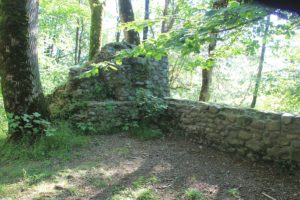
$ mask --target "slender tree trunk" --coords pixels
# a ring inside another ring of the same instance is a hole
[[[165,2],[163,12],[163,17],[166,17],[168,14],[168,9],[170,1],[171,0],[165,0]],[[166,29],[166,22],[167,24],[166,20],[167,19],[163,20],[161,29],[161,33],[166,33],[167,32]]]
[[[149,9],[150,0],[145,0],[145,14],[144,19],[147,20],[149,19],[150,13],[150,9],[149,11],[150,7]],[[144,26],[143,33],[143,41],[147,40],[148,36],[149,28],[147,25],[145,28]]]
[[[213,66],[212,65],[210,69],[202,69],[202,84],[199,99],[199,101],[209,101],[210,97],[210,92],[212,81]],[[209,59],[213,59],[213,52],[216,48],[217,42],[217,38],[218,34],[216,33],[210,33],[211,41],[208,48],[208,55]],[[222,8],[227,7],[228,3],[228,0],[218,0],[213,3],[213,7],[214,9],[218,9]]]
[[[259,64],[258,71],[256,79],[254,93],[253,92],[253,97],[251,105],[251,108],[255,108],[257,100],[259,88],[261,80],[263,67],[264,63],[265,57],[267,38],[269,30],[270,24],[270,14],[267,18],[267,21],[266,21],[264,34],[262,42],[262,46],[260,58]]]
[[[117,16],[116,21],[117,21],[116,32],[115,34],[116,42],[120,42],[121,33],[119,29],[120,22],[120,18],[121,17]],[[118,14],[119,10],[118,0],[115,0],[116,6],[116,11]]]
[[[179,9],[178,4],[177,6],[174,0],[171,3],[171,0],[165,0],[165,3],[163,11],[163,15],[165,18],[168,14],[169,16],[169,7],[171,4],[171,11],[172,17],[169,19],[168,20],[166,19],[163,20],[161,29],[161,33],[166,33],[170,31],[172,29],[175,22],[175,15],[178,13]]]
[[[131,22],[135,20],[134,15],[133,9],[132,7],[131,0],[118,0],[119,6],[119,14],[121,22],[124,23]],[[125,41],[131,44],[139,45],[140,43],[140,39],[139,34],[137,31],[133,30],[126,30],[125,28],[124,33]]]
[[[77,63],[78,65],[81,61],[82,45],[83,38],[84,28],[84,24],[83,19],[82,17],[80,21],[81,23],[81,30],[79,35],[78,50]]]
[[[77,19],[77,25],[76,30],[75,43],[74,58],[74,64],[76,65],[78,64],[77,60],[78,62],[78,53],[79,43],[79,39],[80,23],[79,19]]]
[[[199,101],[209,101],[210,97],[210,88],[212,81],[213,66],[209,69],[202,69],[202,84],[200,94]],[[210,34],[212,39],[212,40],[209,45],[208,52],[208,57],[212,58],[213,56],[213,51],[215,50],[217,43],[217,34],[213,33],[215,34]]]
[[[42,90],[39,71],[37,52],[37,34],[38,12],[38,0],[1,0],[0,7],[0,70],[2,91],[6,113],[21,117],[25,114],[31,114],[37,112],[41,114],[43,118],[48,118],[48,111],[46,102]],[[9,123],[9,130],[10,140],[17,141],[23,138],[25,134],[21,127],[13,128]],[[34,141],[40,134],[38,133],[34,135],[30,135]],[[21,125],[25,123],[22,118],[18,120]]]
[[[94,59],[93,58],[100,49],[102,44],[102,25],[103,11],[104,1],[102,0],[89,0],[91,11],[91,20],[90,39],[89,59],[90,60]]]

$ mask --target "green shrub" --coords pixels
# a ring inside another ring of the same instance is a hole
[[[140,89],[138,91],[137,89],[136,99],[135,99],[139,112],[139,116],[141,120],[145,120],[150,119],[157,118],[167,109],[167,105],[165,101],[161,98],[154,96],[150,90]]]

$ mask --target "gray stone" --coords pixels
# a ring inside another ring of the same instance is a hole
[[[288,147],[273,147],[268,149],[267,150],[267,154],[271,157],[276,160],[288,159],[290,156],[290,148]]]
[[[213,106],[209,107],[209,112],[213,114],[215,114],[219,112],[219,108],[216,106]]]
[[[227,138],[226,141],[230,144],[234,146],[237,146],[242,145],[245,143],[243,141],[235,138]]]
[[[294,120],[295,124],[297,124],[299,127],[300,130],[300,116],[295,116]]]
[[[295,161],[300,163],[300,149],[293,149],[291,152],[291,160]]]
[[[251,141],[246,142],[246,147],[251,150],[255,152],[258,152],[262,150],[262,146],[263,146],[261,142],[259,141],[253,140],[249,140]]]
[[[251,124],[253,120],[251,117],[247,116],[240,116],[238,119],[238,124],[243,127],[245,127]]]
[[[260,121],[253,121],[251,125],[251,127],[252,127],[256,129],[264,129],[265,127],[265,123],[264,122],[259,120]]]
[[[270,131],[276,131],[280,130],[281,126],[279,121],[268,121],[266,124],[266,129]]]
[[[238,135],[240,139],[244,140],[248,140],[252,138],[252,134],[248,132],[244,131],[241,131]]]
[[[291,142],[291,146],[295,148],[299,148],[300,150],[300,138],[297,140],[295,140]]]
[[[288,113],[284,113],[282,116],[281,121],[282,119],[282,123],[286,125],[291,123],[294,117],[294,115]]]
[[[295,139],[299,138],[299,135],[295,134],[287,134],[286,138],[287,137],[289,139]]]

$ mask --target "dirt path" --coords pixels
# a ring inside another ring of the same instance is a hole
[[[184,193],[189,188],[194,188],[201,192],[204,198],[202,199],[233,199],[258,200],[263,199],[270,200],[272,196],[274,199],[300,200],[300,173],[298,172],[294,175],[280,175],[275,170],[271,170],[269,166],[241,160],[241,158],[236,158],[228,154],[224,154],[208,148],[201,148],[188,142],[177,139],[160,140],[152,141],[141,141],[120,135],[114,135],[112,136],[100,136],[95,138],[90,146],[82,153],[78,154],[80,158],[73,160],[65,170],[58,175],[51,186],[53,188],[42,192],[36,188],[31,190],[31,193],[25,192],[23,198],[28,199],[35,197],[35,199],[84,199],[102,200],[111,199],[135,199],[137,193],[146,188],[151,189],[158,194],[158,199],[168,200],[177,199],[184,199]],[[48,186],[43,186],[50,188],[49,181]]]

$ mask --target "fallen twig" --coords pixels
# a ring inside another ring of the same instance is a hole
[[[275,198],[269,195],[264,192],[262,192],[263,195],[272,200],[277,200]]]

